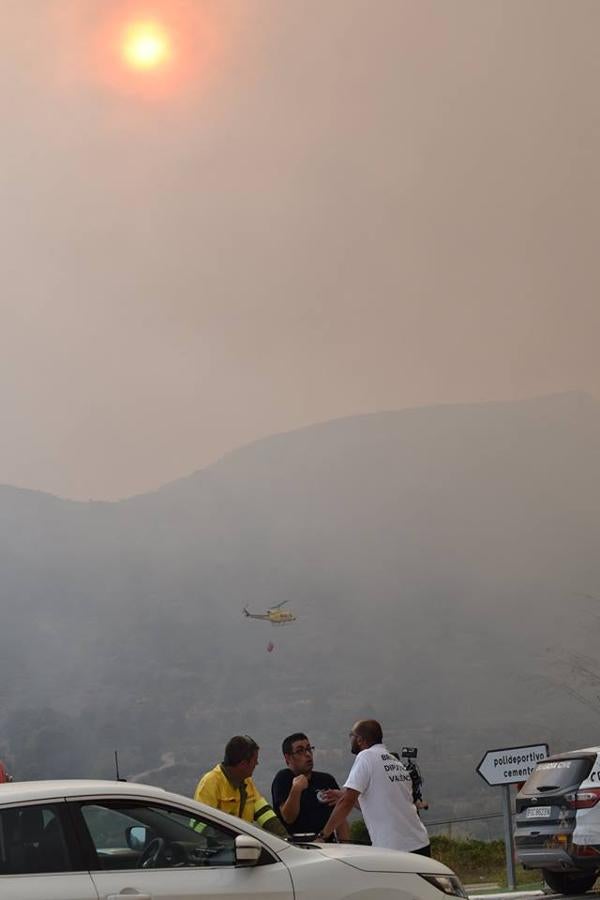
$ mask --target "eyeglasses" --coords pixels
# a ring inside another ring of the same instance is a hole
[[[314,753],[315,747],[311,745],[312,746],[301,747],[297,749],[292,751],[292,755],[311,755]]]

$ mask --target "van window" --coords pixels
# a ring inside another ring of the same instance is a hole
[[[530,796],[539,794],[559,792],[578,785],[587,777],[592,767],[593,759],[588,757],[557,760],[550,760],[539,763],[521,791],[521,795]]]

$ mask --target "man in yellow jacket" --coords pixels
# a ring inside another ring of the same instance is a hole
[[[194,799],[259,826],[282,837],[287,837],[287,832],[270,805],[257,789],[251,776],[258,763],[259,747],[253,739],[246,735],[238,735],[231,738],[226,745],[223,762],[202,776],[196,788]]]

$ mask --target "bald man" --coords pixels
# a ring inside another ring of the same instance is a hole
[[[351,751],[356,757],[339,799],[319,838],[327,840],[356,804],[359,804],[373,846],[399,850],[431,856],[428,832],[419,817],[413,800],[411,775],[402,762],[393,756],[384,745],[381,725],[376,720],[359,720],[350,731]]]

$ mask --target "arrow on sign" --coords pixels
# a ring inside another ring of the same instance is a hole
[[[487,751],[481,760],[476,770],[487,783],[492,786],[523,782],[531,775],[537,764],[548,756],[548,744],[537,744],[523,747],[504,748]]]

